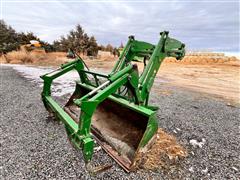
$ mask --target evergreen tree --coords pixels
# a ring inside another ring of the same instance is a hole
[[[113,53],[113,46],[110,44],[108,44],[105,49],[105,50],[110,52]]]
[[[96,56],[98,52],[98,46],[94,36],[91,36],[89,40],[87,51],[87,55],[90,56]]]
[[[2,20],[0,20],[0,51],[1,53],[5,53],[16,49],[19,47],[18,36],[18,35],[14,29],[10,26],[7,26],[5,22]]]
[[[120,54],[117,48],[116,47],[113,49],[113,53],[114,57],[117,56],[121,55]]]
[[[124,48],[124,46],[122,42],[121,43],[119,47],[120,48]]]
[[[87,34],[85,33],[84,32],[82,43],[81,45],[83,50],[83,52],[82,50],[83,54],[84,56],[87,52],[87,50],[89,46],[89,38]]]
[[[98,50],[105,51],[105,46],[104,45],[100,45],[99,47],[98,45]]]
[[[58,51],[63,51],[67,52],[69,48],[70,49],[71,49],[78,53],[81,53],[93,56],[97,56],[98,46],[94,37],[93,36],[89,38],[89,37],[84,31],[80,25],[78,24],[75,29],[76,30],[71,30],[67,36],[66,37],[66,38],[63,36],[62,35],[59,41],[54,41],[53,43],[53,47]]]

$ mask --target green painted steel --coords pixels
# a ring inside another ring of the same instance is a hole
[[[103,75],[98,73],[87,71],[83,61],[79,56],[76,60],[63,65],[58,69],[40,77],[44,80],[44,84],[42,94],[42,99],[45,106],[49,111],[54,113],[64,124],[70,140],[76,147],[83,150],[84,158],[87,162],[91,160],[93,153],[93,149],[94,143],[91,132],[91,125],[93,115],[100,103],[108,99],[122,106],[132,110],[147,118],[147,126],[142,138],[137,149],[145,147],[152,138],[158,129],[158,125],[156,117],[156,112],[157,108],[148,105],[149,94],[158,70],[162,62],[165,57],[175,57],[180,60],[185,54],[185,45],[179,41],[168,37],[168,32],[165,31],[160,33],[160,41],[155,45],[140,41],[135,40],[133,36],[130,36],[128,41],[121,54],[112,71],[109,75]],[[89,91],[88,93],[81,97],[73,100],[74,104],[82,110],[79,119],[79,123],[76,123],[70,115],[63,110],[51,96],[51,87],[53,80],[72,70],[76,70],[79,75],[80,81],[76,82],[77,84],[75,92],[76,94],[80,93],[79,87],[83,87]],[[131,63],[137,57],[144,59],[144,70],[140,75],[136,66]],[[105,79],[104,83],[100,83],[100,78]],[[90,74],[93,78],[89,78]],[[94,84],[92,81],[94,78]]]

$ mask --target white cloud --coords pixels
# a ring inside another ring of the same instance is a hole
[[[238,2],[221,2],[217,3],[205,2],[183,2],[179,1],[161,2],[148,2],[144,3],[130,2],[120,2],[112,1],[96,2],[69,3],[58,1],[59,2],[27,3],[3,3],[3,19],[9,24],[19,31],[31,31],[45,40],[51,42],[75,27],[78,23],[82,25],[84,29],[88,34],[96,36],[98,42],[104,44],[110,43],[117,45],[126,41],[128,36],[132,34],[137,36],[136,38],[154,43],[158,41],[159,32],[163,30],[169,30],[171,35],[186,43],[188,49],[206,49],[227,50],[237,51],[239,42],[239,13]]]

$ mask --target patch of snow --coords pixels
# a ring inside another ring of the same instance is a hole
[[[99,147],[94,147],[94,152],[97,152],[101,150],[102,149],[101,146],[97,146]]]
[[[169,160],[172,160],[174,157],[174,156],[168,155]],[[176,158],[177,158],[177,156],[175,157]]]
[[[61,76],[53,81],[51,91],[53,96],[61,96],[65,94],[72,93],[74,92],[75,88],[75,81],[78,80],[79,80],[79,76],[77,72],[73,70]],[[0,66],[9,66],[11,67],[22,75],[22,76],[35,83],[40,87],[43,87],[43,80],[39,77],[54,70],[55,68],[36,67],[23,65],[18,65],[4,64]],[[100,70],[95,68],[94,68],[95,69],[92,71],[96,72]]]
[[[193,167],[191,167],[190,166],[189,171],[193,173],[194,171]]]
[[[236,171],[238,171],[238,169],[237,168],[233,166],[232,169]]]
[[[181,149],[180,154],[184,155],[185,154],[184,151],[183,152]]]
[[[197,140],[193,139],[190,140],[190,144],[195,148],[196,147],[202,148],[203,146],[206,142],[207,141],[203,138],[202,137],[202,141],[198,142]]]
[[[176,129],[172,131],[176,134],[182,130],[178,128],[176,128]]]
[[[52,86],[52,95],[55,96],[61,96],[65,94],[71,93],[74,91],[75,87],[75,80],[79,79],[78,73],[75,71],[71,71],[54,80]],[[43,80],[39,77],[54,70],[51,68],[32,67],[27,66],[23,65],[19,65],[17,66],[13,66],[13,69],[17,71],[26,78],[31,80],[41,86],[43,85]]]
[[[204,169],[200,171],[205,174],[208,173],[208,168],[207,167]]]

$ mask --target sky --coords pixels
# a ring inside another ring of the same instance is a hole
[[[159,32],[166,30],[170,32],[170,36],[179,40],[185,43],[188,50],[220,51],[231,52],[239,52],[239,0],[181,0],[167,0],[97,0],[58,0],[1,0],[1,19],[18,31],[28,32],[30,31],[36,34],[41,39],[50,43],[57,39],[62,35],[66,35],[70,30],[74,29],[77,24],[80,24],[88,35],[94,35],[98,43],[105,45],[109,43],[118,46],[122,43],[125,44],[129,35],[134,35],[136,39],[156,44],[159,39]]]

